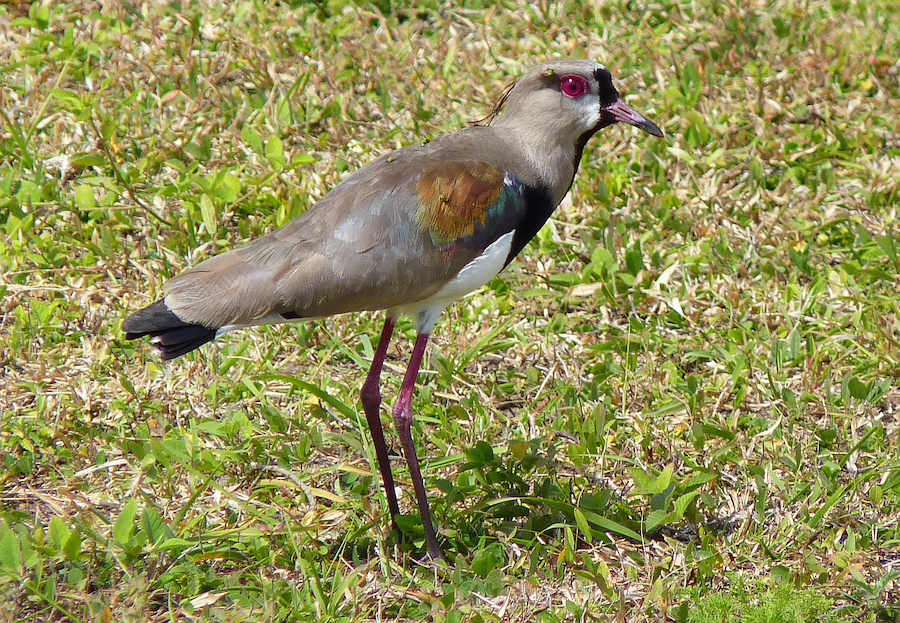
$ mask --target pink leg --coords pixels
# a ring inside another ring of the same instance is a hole
[[[417,377],[429,337],[428,333],[420,333],[417,337],[407,370],[396,402],[393,411],[393,416],[413,484],[417,502],[425,531],[428,553],[433,559],[444,559],[443,552],[437,541],[436,534],[433,524],[417,455],[411,434],[412,416],[411,403]]]
[[[388,317],[385,323],[370,369],[361,391],[361,400],[375,449],[379,467],[384,486],[392,522],[396,528],[395,517],[400,514],[389,458],[388,451],[380,418],[381,395],[379,386],[381,373],[387,350],[395,325],[394,321]]]

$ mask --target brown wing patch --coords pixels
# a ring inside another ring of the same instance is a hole
[[[503,172],[496,167],[478,161],[472,162],[450,162],[429,168],[420,176],[416,189],[421,204],[415,219],[422,229],[430,234],[435,243],[448,243],[473,234],[477,223],[484,222],[486,213],[496,202],[503,187]]]

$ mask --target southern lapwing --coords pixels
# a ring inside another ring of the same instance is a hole
[[[557,60],[532,68],[508,91],[487,123],[382,156],[344,179],[316,205],[280,229],[192,267],[164,285],[165,297],[128,317],[122,324],[127,340],[149,335],[165,360],[176,358],[234,329],[367,310],[386,310],[386,321],[361,393],[361,401],[372,436],[392,520],[400,513],[380,416],[380,375],[397,317],[405,313],[415,318],[418,334],[393,412],[423,523],[429,556],[442,558],[411,433],[413,392],[427,341],[445,306],[484,285],[508,265],[544,224],[572,185],[586,143],[598,130],[621,121],[661,138],[660,128],[623,102],[606,67],[587,60]]]

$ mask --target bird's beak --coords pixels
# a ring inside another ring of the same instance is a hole
[[[662,138],[664,137],[663,131],[653,122],[646,118],[622,101],[622,99],[618,99],[611,104],[602,107],[603,115],[610,119],[610,123],[621,122],[632,125],[652,135]]]

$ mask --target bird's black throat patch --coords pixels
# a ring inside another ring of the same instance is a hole
[[[554,211],[556,207],[553,202],[548,189],[538,186],[524,185],[523,191],[526,209],[522,219],[515,229],[512,245],[504,266],[508,265],[522,250],[537,233]]]

